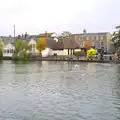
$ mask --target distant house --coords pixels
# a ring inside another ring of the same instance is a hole
[[[53,50],[53,54],[62,55],[73,55],[73,52],[74,50],[79,48],[79,46],[72,37],[66,37],[68,38],[64,37],[66,38],[58,38],[57,42],[56,40],[46,40],[47,47],[52,49]]]
[[[39,51],[35,48],[36,44],[36,42],[32,37],[28,43],[30,46],[31,44],[31,50],[30,48],[29,53],[34,54],[39,53]]]
[[[89,42],[90,46],[91,47],[95,47],[98,51],[105,50],[103,51],[107,52],[111,51],[111,46],[110,48],[111,40],[111,34],[109,32],[105,32],[91,33],[87,33],[86,31],[82,31],[84,32],[80,34],[72,34],[72,37],[74,37],[74,40],[78,43],[81,48],[85,48],[87,46],[85,44]]]
[[[44,33],[39,33],[41,34],[37,35],[37,38],[44,38],[46,40],[52,40],[57,37],[57,34],[55,32],[51,32],[51,33],[46,32]]]
[[[3,50],[3,57],[12,57],[15,49],[14,45],[10,43],[6,43],[8,44],[4,45]]]
[[[3,45],[3,57],[12,57],[13,54],[15,49],[14,45],[15,43],[15,38],[11,37],[12,36],[6,37],[8,36],[2,36],[1,38],[4,44]]]
[[[3,49],[4,43],[2,39],[0,37],[0,49],[4,50]]]
[[[46,40],[46,44],[47,48],[49,48],[53,50],[53,54],[62,55],[64,55],[64,46],[63,41],[57,40],[59,41],[51,40]]]
[[[79,44],[75,41],[73,36],[70,36],[62,38],[64,46],[64,51],[66,51],[67,55],[73,55],[73,53],[75,49],[79,49],[80,48]]]

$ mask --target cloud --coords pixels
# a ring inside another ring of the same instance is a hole
[[[120,12],[119,7],[119,0],[108,0],[0,0],[0,10],[1,20],[0,27],[1,34],[9,35],[7,34],[13,34],[13,25],[16,24],[16,33],[19,34],[26,32],[30,33],[31,34],[37,34],[41,32],[48,31],[53,32],[51,31],[58,32],[66,30],[69,30],[73,32],[79,32],[80,30],[85,28],[91,30],[99,30],[108,28],[108,30],[112,29],[112,28],[108,26],[112,26],[119,23],[119,18],[118,13]]]

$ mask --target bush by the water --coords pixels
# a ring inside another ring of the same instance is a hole
[[[3,57],[3,42],[0,38],[0,59],[4,58]]]
[[[80,50],[82,51],[75,51],[72,53],[76,56],[85,56],[85,54],[86,54],[84,50]]]
[[[17,40],[15,45],[15,49],[12,59],[15,61],[21,60],[24,61],[28,60],[29,54],[28,56],[27,49],[28,51],[31,47],[31,45],[27,45],[29,44],[23,40]]]
[[[12,58],[14,61],[19,61],[20,60],[24,61],[28,60],[29,55],[24,51],[23,51],[19,53],[19,55],[14,54]]]
[[[1,50],[0,53],[0,61],[3,57],[3,54]]]

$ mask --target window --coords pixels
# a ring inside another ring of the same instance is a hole
[[[32,44],[32,48],[31,46],[32,49],[35,48],[35,44]]]
[[[104,40],[104,36],[99,36],[99,40]]]
[[[89,40],[89,36],[88,37],[87,35],[86,40]]]
[[[83,40],[83,36],[81,36],[81,40]]]
[[[95,42],[93,40],[91,43],[92,46],[95,46]]]
[[[101,36],[101,40],[104,40],[104,36]]]
[[[75,36],[75,40],[79,40],[79,36]]]
[[[81,41],[80,46],[82,49],[83,47],[83,43]]]
[[[10,53],[13,53],[15,51],[12,49],[11,48]]]
[[[96,40],[96,36],[94,36],[94,40]]]
[[[33,44],[33,48],[35,48],[35,44]]]
[[[9,53],[9,50],[7,50],[7,53]]]
[[[84,40],[81,44],[83,45],[84,48]]]
[[[82,40],[81,36],[79,36],[79,40]]]
[[[99,36],[96,36],[96,40],[99,40]]]
[[[101,45],[104,46],[104,43],[102,42],[101,41]]]
[[[86,40],[86,37],[83,37],[84,40]]]
[[[89,40],[92,40],[92,36],[89,36]]]

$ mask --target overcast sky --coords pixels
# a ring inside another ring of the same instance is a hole
[[[82,32],[84,28],[87,29],[87,32],[102,32],[107,31],[111,32],[113,31],[115,26],[120,24],[120,0],[0,0],[0,36],[7,35],[12,35],[13,37],[13,26],[15,23],[16,27],[16,34],[21,34],[27,32],[30,34],[38,34],[45,31],[52,32],[60,33],[63,31],[69,31],[73,33],[78,33]]]

